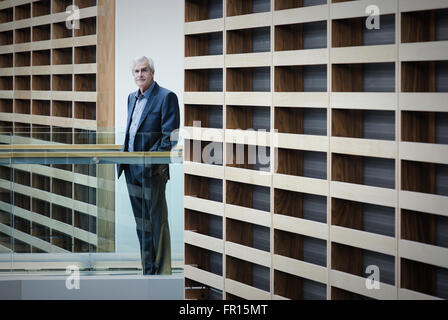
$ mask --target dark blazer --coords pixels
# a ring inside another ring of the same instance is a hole
[[[142,151],[146,152],[155,151],[170,151],[178,141],[171,141],[171,133],[175,130],[179,129],[180,119],[180,114],[178,100],[176,94],[160,86],[155,82],[147,103],[144,109],[137,129],[137,133],[134,142],[134,151]],[[135,177],[147,178],[155,174],[160,174],[165,175],[169,180],[169,175],[168,164],[140,165],[132,165],[120,164],[117,169],[119,178],[124,169],[128,166],[130,170],[132,170]],[[129,132],[132,116],[136,103],[136,97],[138,90],[128,95],[128,112],[125,139],[122,150],[123,152],[128,151]]]

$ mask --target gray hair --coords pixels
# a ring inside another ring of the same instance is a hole
[[[134,68],[137,63],[147,62],[149,66],[151,71],[155,73],[154,62],[152,59],[145,56],[140,56],[142,57],[138,57],[132,60],[132,64],[131,69],[133,73]]]

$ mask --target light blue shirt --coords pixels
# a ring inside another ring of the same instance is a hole
[[[139,89],[136,95],[136,104],[134,109],[130,126],[129,130],[129,134],[128,151],[130,152],[134,152],[134,144],[135,138],[140,120],[144,109],[148,101],[150,95],[154,87],[155,83],[154,81],[151,86],[142,94]]]

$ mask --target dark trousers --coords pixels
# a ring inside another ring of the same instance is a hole
[[[128,166],[125,171],[127,186],[136,223],[137,235],[139,239],[143,274],[147,275],[164,274],[171,274],[171,257],[170,236],[168,220],[168,211],[165,196],[165,190],[167,179],[161,175],[157,174],[145,179],[134,176],[131,169]]]

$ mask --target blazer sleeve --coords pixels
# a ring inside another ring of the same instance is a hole
[[[170,139],[173,132],[179,129],[180,121],[180,114],[178,102],[178,99],[175,93],[169,92],[165,98],[162,105],[161,112],[161,140],[157,151],[170,151],[178,142]]]

